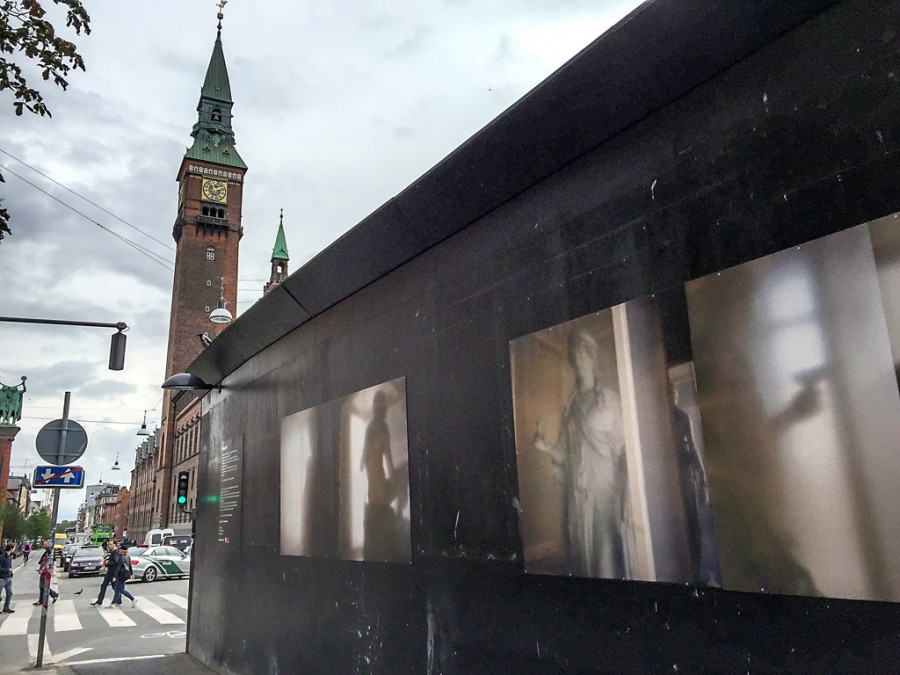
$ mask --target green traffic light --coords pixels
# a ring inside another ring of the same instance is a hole
[[[183,504],[186,503],[187,500],[185,496],[179,496],[178,498],[178,502],[179,504]]]

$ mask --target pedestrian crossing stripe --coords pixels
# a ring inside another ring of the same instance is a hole
[[[59,632],[77,630],[81,630],[82,626],[76,613],[74,600],[59,600],[54,606],[52,611],[53,619],[53,632]]]
[[[127,611],[107,605],[101,608],[92,606],[76,607],[74,600],[60,600],[48,611],[48,634],[80,630],[84,630],[84,622],[95,624],[99,622],[91,615],[98,614],[107,625],[112,628],[137,626],[139,622],[134,620],[141,616],[149,616],[156,624],[167,625],[183,625],[185,621],[147,597],[139,597],[136,607]],[[27,601],[12,603],[11,608],[15,610],[15,614],[7,614],[0,624],[0,637],[29,635],[29,625],[33,619],[36,623],[40,620],[41,608]],[[187,598],[176,594],[162,594],[159,598],[181,609],[187,609]],[[37,633],[36,626],[33,632]]]
[[[186,598],[182,596],[174,594],[162,594],[158,596],[184,609],[187,609],[188,603]]]
[[[100,615],[107,623],[111,627],[129,627],[134,626],[137,624],[131,619],[119,608],[110,606],[103,608],[99,611]]]

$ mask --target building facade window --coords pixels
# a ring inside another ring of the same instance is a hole
[[[206,249],[206,260],[209,261],[214,261],[215,259],[215,249],[211,247],[210,247]]]

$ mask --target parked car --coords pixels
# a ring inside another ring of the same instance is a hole
[[[102,565],[104,561],[105,553],[102,547],[96,546],[81,546],[75,550],[68,567],[68,577],[73,578],[80,575],[87,574],[100,574],[104,571]]]
[[[187,577],[190,573],[190,558],[178,549],[172,546],[144,547],[128,549],[133,572],[136,580],[151,582],[161,578],[166,579]]]
[[[192,544],[192,537],[189,535],[169,535],[163,538],[162,545],[175,547],[184,552],[186,548]]]
[[[74,553],[80,546],[80,544],[67,544],[62,550],[60,560],[61,569],[64,571],[68,571],[70,562]]]

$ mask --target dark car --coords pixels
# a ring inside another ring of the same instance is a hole
[[[186,548],[192,544],[192,537],[189,535],[168,535],[163,540],[163,545],[167,546],[171,546],[176,548],[183,552]]]
[[[68,572],[68,577],[73,578],[80,575],[92,574],[101,574],[103,571],[102,565],[105,556],[105,552],[102,547],[96,546],[82,546],[75,550],[74,554],[69,563]]]
[[[80,546],[80,544],[68,544],[62,549],[60,563],[63,571],[68,571],[69,567],[69,564],[74,553]]]

